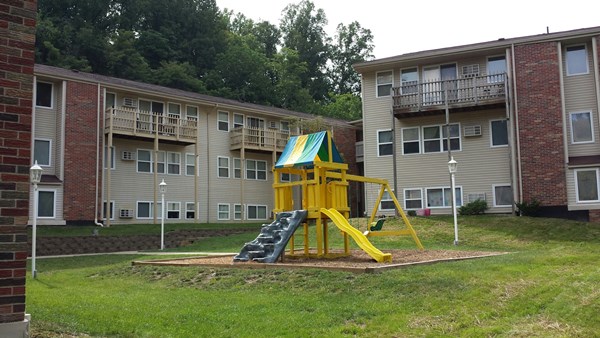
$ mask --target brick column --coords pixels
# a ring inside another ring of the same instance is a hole
[[[25,321],[25,282],[27,251],[27,236],[26,225],[28,217],[29,195],[29,178],[31,134],[32,93],[34,58],[35,26],[37,4],[36,0],[12,0],[0,2],[0,332],[3,337],[22,337],[27,330],[27,321]]]

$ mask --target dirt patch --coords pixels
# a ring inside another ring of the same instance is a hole
[[[413,250],[388,250],[384,252],[392,254],[392,263],[377,263],[363,251],[353,250],[349,256],[343,256],[341,252],[335,251],[326,257],[314,257],[315,253],[311,253],[312,258],[301,255],[287,255],[281,260],[276,263],[269,264],[253,262],[233,262],[233,255],[205,257],[192,257],[176,259],[144,261],[134,261],[133,265],[159,265],[182,266],[201,266],[254,269],[283,268],[315,268],[331,270],[339,270],[355,272],[377,272],[385,270],[405,267],[418,264],[428,264],[440,262],[461,260],[494,256],[506,254],[506,252],[457,251],[451,250],[427,250],[423,251]]]

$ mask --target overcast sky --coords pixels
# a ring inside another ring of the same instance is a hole
[[[316,7],[324,10],[329,22],[327,29],[328,34],[333,37],[335,33],[335,27],[340,23],[348,24],[357,20],[362,27],[370,29],[374,37],[375,57],[380,58],[418,51],[496,40],[500,38],[509,38],[546,33],[547,26],[550,32],[555,32],[596,26],[600,26],[600,1],[594,0],[545,1],[531,0],[504,0],[499,2],[458,0],[428,1],[376,0],[312,0]],[[215,0],[220,9],[228,8],[244,14],[254,20],[262,19],[278,25],[281,17],[281,13],[288,3],[297,3],[301,0]]]

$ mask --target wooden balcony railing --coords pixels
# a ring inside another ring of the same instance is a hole
[[[500,102],[504,102],[506,95],[506,84],[507,78],[505,73],[488,75],[460,79],[433,81],[421,83],[413,82],[405,84],[399,87],[392,88],[393,94],[393,107],[395,112],[419,112],[419,111],[440,109],[447,102],[450,108],[490,104]]]
[[[238,127],[230,130],[230,142],[231,150],[238,150],[243,148],[247,150],[270,151],[282,152],[290,136],[294,136],[297,135],[287,131],[282,131],[274,129],[264,129],[248,127]]]
[[[140,111],[135,108],[121,107],[116,107],[107,109],[105,119],[105,133],[111,131],[115,134],[125,135],[139,137],[153,138],[157,137],[164,140],[177,141],[187,143],[193,143],[196,141],[197,129],[197,121],[193,119],[181,119],[179,115],[165,114],[159,114],[146,111]]]

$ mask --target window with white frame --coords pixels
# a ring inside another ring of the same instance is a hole
[[[103,219],[107,219],[107,215],[109,215],[109,217],[112,221],[114,218],[114,201],[110,201],[110,202],[108,205],[106,200],[103,203],[103,215],[102,213]]]
[[[217,170],[219,179],[220,178],[229,178],[230,176],[229,172],[230,168],[229,163],[229,157],[223,157],[219,156],[217,162],[218,166]]]
[[[233,128],[244,127],[244,115],[242,114],[233,113]]]
[[[222,111],[218,111],[218,120],[217,122],[218,126],[218,130],[228,132],[229,130],[229,113],[227,112]]]
[[[490,120],[491,140],[491,147],[508,146],[508,139],[507,120]]]
[[[185,214],[186,219],[195,219],[195,213],[194,202],[187,202],[186,205],[186,216]]]
[[[234,208],[233,217],[234,220],[242,220],[242,205],[240,204],[234,204]]]
[[[494,207],[511,207],[513,203],[513,198],[511,185],[507,184],[502,185],[493,185],[494,195]]]
[[[181,105],[176,103],[168,103],[168,113],[170,117],[175,117],[179,118],[181,115]]]
[[[579,45],[573,46],[566,47],[566,70],[568,76],[575,75],[586,74],[589,72],[588,65],[588,61],[587,50],[585,45]]]
[[[192,176],[196,174],[195,170],[196,164],[196,156],[193,154],[186,153],[186,175],[188,176]]]
[[[218,206],[218,220],[229,220],[230,218],[230,205],[228,204],[223,204],[219,203]]]
[[[166,210],[167,215],[167,219],[180,219],[180,211],[181,206],[180,202],[167,202],[167,212]]]
[[[280,128],[281,132],[285,133],[289,133],[290,131],[290,125],[289,121],[280,121]]]
[[[54,190],[38,189],[38,218],[55,218],[56,208],[56,191]]]
[[[267,162],[258,160],[246,160],[246,179],[251,180],[267,180]]]
[[[390,92],[393,84],[393,72],[391,71],[386,71],[384,72],[377,72],[376,77],[377,87],[376,89],[377,93],[377,97],[381,97],[390,96]]]
[[[34,139],[34,147],[33,151],[34,155],[34,161],[37,161],[38,165],[43,166],[51,166],[51,151],[52,141],[49,139]]]
[[[446,126],[442,125],[432,126],[423,127],[423,149],[424,153],[429,153],[447,151],[447,139]],[[460,139],[460,128],[459,124],[452,124],[449,126],[450,134],[450,142],[451,150],[461,150]]]
[[[136,206],[136,219],[150,219],[154,217],[154,203],[150,201],[137,201]],[[157,209],[157,217],[160,219],[162,216],[162,205],[159,201],[156,205]]]
[[[110,148],[110,152],[108,146],[104,146],[104,169],[108,169],[109,167],[114,170],[115,169],[116,157],[116,153],[115,148],[114,146]]]
[[[187,120],[193,121],[197,121],[198,119],[198,108],[195,106],[186,106],[186,114]]]
[[[116,107],[116,93],[106,92],[105,103],[105,109],[113,108]]]
[[[504,82],[504,73],[506,73],[507,68],[506,63],[505,56],[497,56],[493,57],[489,57],[487,64],[488,83]]]
[[[410,209],[422,209],[423,205],[422,193],[422,189],[418,188],[420,189],[405,189],[404,192],[404,199],[405,209],[409,210]]]
[[[598,175],[599,171],[598,169],[579,169],[574,172],[575,175],[577,202],[596,202],[600,201],[599,192],[600,191]]]
[[[247,214],[246,219],[251,220],[266,220],[267,218],[267,206],[265,205],[247,205]]]
[[[236,179],[240,179],[242,178],[241,165],[241,159],[239,158],[233,158],[233,177]]]
[[[395,210],[395,204],[391,196],[387,190],[385,190],[382,196],[382,198],[379,206],[379,210]]]
[[[426,190],[427,206],[431,208],[452,207],[452,196],[450,187],[441,187],[439,188],[427,188]],[[456,207],[462,206],[462,187],[456,187]]]
[[[571,143],[575,144],[580,143],[594,143],[594,137],[592,115],[590,111],[585,112],[573,112],[569,114],[570,118],[571,136]]]
[[[390,130],[379,130],[378,132],[377,130],[378,150],[378,156],[388,156],[393,154],[393,138],[392,131]]]
[[[417,68],[412,68],[410,69],[403,69],[401,72],[401,94],[405,95],[410,94],[418,93],[418,73]]]
[[[141,172],[150,173],[152,172],[152,152],[149,150],[138,149],[136,158],[137,164],[137,172]]]
[[[174,152],[169,152],[167,153],[168,165],[168,174],[175,175],[179,175],[180,173],[181,161],[181,157],[180,153]]]
[[[164,175],[165,171],[166,153],[163,151],[159,151],[157,154],[157,173],[163,173]]]
[[[36,84],[36,99],[35,103],[37,107],[53,108],[53,83],[39,82],[39,80]]]
[[[420,154],[420,129],[418,126],[413,128],[402,128],[402,146],[403,154]]]

